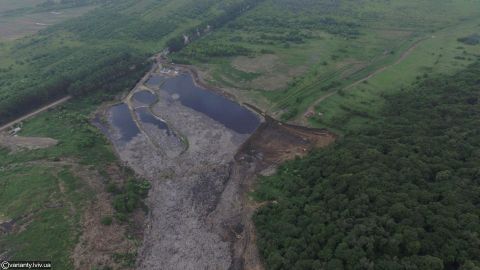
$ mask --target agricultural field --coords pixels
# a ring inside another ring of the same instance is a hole
[[[451,74],[476,59],[480,52],[480,46],[468,46],[458,42],[459,38],[478,33],[480,24],[478,2],[465,0],[453,1],[329,1],[264,1],[251,11],[204,39],[192,44],[171,59],[176,62],[195,64],[212,84],[227,88],[239,96],[242,101],[253,103],[272,114],[286,120],[322,127],[329,127],[338,131],[351,128],[368,121],[370,111],[380,108],[382,95],[396,90],[415,81],[419,75]]]

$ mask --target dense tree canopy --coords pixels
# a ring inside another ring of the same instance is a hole
[[[480,62],[453,76],[440,79],[429,79],[397,95],[388,97],[382,118],[373,126],[361,131],[347,135],[335,145],[284,165],[275,176],[263,178],[256,194],[259,198],[269,202],[267,206],[259,210],[254,218],[258,229],[258,244],[268,269],[382,269],[386,270],[403,269],[480,269],[480,88]]]

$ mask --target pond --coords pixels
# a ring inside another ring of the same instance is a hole
[[[157,75],[153,75],[155,76],[151,76],[146,83],[147,86],[152,87],[159,87],[162,82],[165,78],[165,77]]]
[[[169,129],[167,123],[154,116],[148,108],[142,107],[144,108],[138,108],[135,110],[138,116],[140,121],[143,123],[147,123],[152,124],[158,127],[159,129],[166,130],[168,135],[171,135],[170,129]]]
[[[140,91],[135,93],[133,96],[134,99],[139,102],[147,105],[151,105],[155,103],[157,100],[157,99],[156,95],[155,95],[149,91],[145,91],[147,90],[143,91]]]
[[[212,119],[241,134],[246,134],[253,133],[260,124],[260,120],[256,114],[235,102],[223,96],[195,85],[193,78],[190,74],[183,74],[179,76],[170,78],[164,78],[164,82],[161,88],[162,91],[166,91],[171,95],[177,94],[180,101],[183,105],[206,115]],[[161,81],[154,76],[149,80]]]
[[[121,136],[121,141],[125,142],[129,141],[141,132],[133,119],[129,109],[125,103],[121,103],[113,106],[110,109],[111,120],[111,124],[118,130]]]

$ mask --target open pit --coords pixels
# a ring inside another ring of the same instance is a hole
[[[251,217],[256,208],[256,204],[247,197],[258,174],[275,168],[280,163],[296,156],[305,154],[313,148],[327,145],[335,140],[335,136],[323,130],[314,130],[282,124],[271,118],[239,104],[217,92],[210,91],[201,86],[190,74],[184,71],[173,77],[154,72],[160,67],[154,67],[120,105],[116,105],[100,113],[100,118],[105,120],[96,123],[112,142],[120,158],[140,175],[150,180],[152,185],[147,202],[150,210],[145,226],[144,241],[137,262],[137,269],[166,269],[262,269],[261,261],[255,246],[255,235]]]

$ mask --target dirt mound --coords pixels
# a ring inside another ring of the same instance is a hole
[[[260,160],[266,165],[270,166],[280,164],[287,160],[295,158],[297,156],[303,156],[313,149],[327,146],[335,141],[337,136],[326,130],[309,128],[287,124],[277,121],[267,116],[267,120],[259,129],[243,146],[235,158],[238,160],[243,160],[247,158],[255,157]]]
[[[4,147],[13,151],[17,151],[23,149],[27,149],[29,150],[46,148],[54,146],[59,142],[56,140],[51,138],[35,137],[31,137],[9,136],[0,134],[0,146]]]

